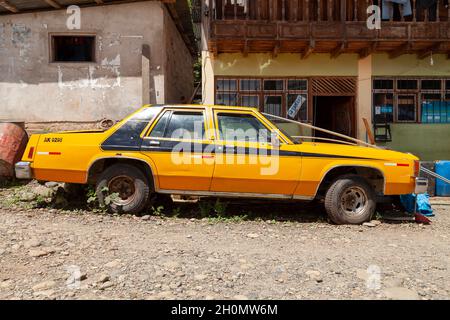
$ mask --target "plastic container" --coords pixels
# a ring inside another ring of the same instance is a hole
[[[440,175],[448,179],[450,179],[450,161],[437,161],[435,165],[435,172]],[[450,184],[447,183],[439,179],[436,179],[436,194],[437,196],[446,197],[450,197]]]
[[[4,121],[0,121],[0,176],[10,177],[14,177],[14,166],[16,162],[20,161],[27,144],[28,138],[27,134],[24,128],[24,122]]]

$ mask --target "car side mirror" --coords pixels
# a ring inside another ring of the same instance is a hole
[[[274,148],[279,148],[280,146],[280,142],[278,134],[276,131],[271,131],[271,143]]]

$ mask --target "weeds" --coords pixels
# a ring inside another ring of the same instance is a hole
[[[115,201],[119,199],[119,194],[117,193],[109,193],[109,189],[106,186],[101,189],[101,191],[103,198],[103,204],[100,203],[98,197],[97,193],[93,187],[89,185],[87,192],[87,203],[90,208],[94,210],[99,209],[103,212],[109,211],[108,210],[111,204]]]

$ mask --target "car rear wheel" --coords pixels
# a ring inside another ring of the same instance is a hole
[[[142,171],[136,167],[126,164],[116,164],[107,168],[100,176],[97,182],[96,189],[97,198],[101,206],[108,208],[112,213],[126,213],[137,214],[145,208],[149,198],[149,186],[148,181]]]
[[[376,195],[372,187],[368,184],[366,180],[361,177],[354,175],[348,175],[339,178],[332,183],[327,192],[325,198],[325,208],[331,221],[337,224],[360,224],[371,219],[375,211],[376,205]]]

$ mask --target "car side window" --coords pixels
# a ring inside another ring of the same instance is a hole
[[[260,142],[270,142],[270,132],[264,124],[254,116],[250,114],[222,113],[218,113],[217,117],[219,133],[222,140],[229,141],[237,141]]]
[[[166,111],[160,118],[153,128],[149,136],[153,138],[159,138],[164,137],[165,127],[166,129],[167,123],[171,113],[170,111]]]
[[[159,120],[154,127],[149,136],[153,138],[167,138],[176,139],[201,140],[203,137],[205,132],[204,125],[204,116],[202,112],[189,112],[167,111]]]
[[[164,137],[168,138],[177,139],[188,139],[201,140],[203,137],[205,132],[204,127],[204,117],[202,112],[173,112],[170,119],[165,132]]]

